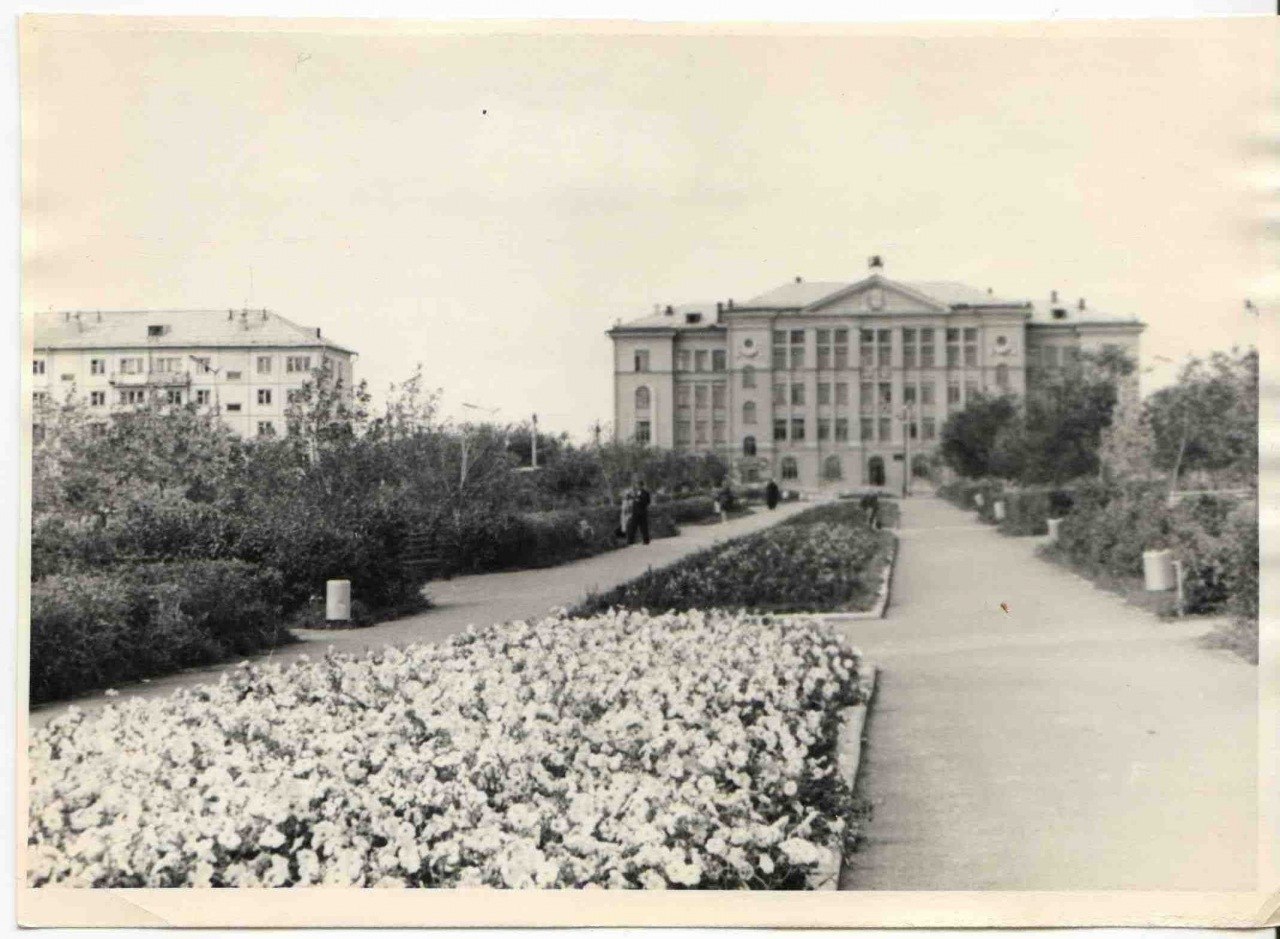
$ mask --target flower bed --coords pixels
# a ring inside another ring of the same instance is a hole
[[[807,510],[777,526],[708,548],[665,568],[652,570],[610,591],[589,598],[574,611],[579,615],[589,615],[613,608],[657,610],[685,610],[717,607],[767,612],[848,612],[868,610],[876,598],[892,542],[892,534],[867,529],[856,505],[844,503]]]
[[[841,839],[852,797],[835,770],[839,711],[858,702],[857,655],[834,631],[803,620],[715,612],[653,617],[631,613],[502,625],[469,632],[442,644],[383,650],[360,659],[335,655],[287,666],[243,667],[218,684],[182,691],[166,700],[120,703],[91,718],[73,710],[36,733],[30,746],[31,792],[27,857],[29,886],[292,886],[296,885],[802,889]]]

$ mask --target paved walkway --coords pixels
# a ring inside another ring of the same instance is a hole
[[[485,624],[543,616],[556,607],[572,605],[593,592],[604,591],[644,573],[649,567],[661,567],[721,540],[764,528],[809,507],[811,503],[782,503],[774,512],[758,506],[751,514],[727,521],[685,526],[679,535],[625,548],[551,568],[466,576],[430,584],[429,591],[435,605],[424,613],[362,629],[298,631],[300,642],[257,657],[257,661],[289,661],[303,654],[320,655],[329,647],[356,654],[384,646],[437,641],[463,631],[470,624]],[[187,671],[118,689],[123,697],[161,697],[179,688],[216,681],[232,664]],[[40,727],[70,704],[91,712],[114,700],[99,693],[69,702],[41,706],[30,711],[30,727]]]
[[[850,625],[849,631],[862,650],[882,667],[858,787],[874,808],[862,848],[846,863],[842,888],[879,890],[1254,890],[1257,835],[1257,669],[1228,653],[1201,647],[1205,622],[1163,622],[1034,554],[1039,539],[1006,537],[939,499],[918,497],[905,501],[898,562],[887,619]]]

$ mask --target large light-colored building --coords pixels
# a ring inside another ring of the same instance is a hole
[[[356,353],[323,337],[319,329],[304,328],[266,309],[211,310],[62,311],[35,314],[32,389],[36,415],[41,404],[60,402],[77,395],[92,414],[108,415],[114,411],[150,404],[179,406],[190,404],[216,411],[230,428],[247,437],[286,433],[285,416],[291,394],[326,363],[350,395]]]
[[[855,282],[807,282],[800,278],[738,305],[733,301],[660,307],[651,315],[609,329],[614,349],[615,435],[661,447],[720,454],[741,482],[774,477],[791,487],[810,490],[870,485],[900,487],[909,465],[936,447],[945,418],[981,392],[1020,394],[1046,370],[1063,367],[1081,352],[1114,347],[1137,359],[1142,323],[1133,318],[1104,314],[1051,293],[1046,302],[999,298],[991,292],[948,281],[902,282],[885,277],[879,258],[872,258],[868,276]]]

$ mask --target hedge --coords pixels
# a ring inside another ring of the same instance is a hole
[[[37,703],[254,652],[289,641],[290,637],[282,625],[280,572],[237,561],[201,560],[125,566],[100,572],[51,575],[33,583],[31,595],[30,698]]]

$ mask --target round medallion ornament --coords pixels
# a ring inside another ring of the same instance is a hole
[[[758,351],[757,345],[754,339],[750,337],[745,337],[741,343],[741,354],[747,357],[754,357]]]
[[[885,298],[883,288],[876,287],[867,292],[867,304],[870,309],[875,310],[883,310],[885,303]]]

